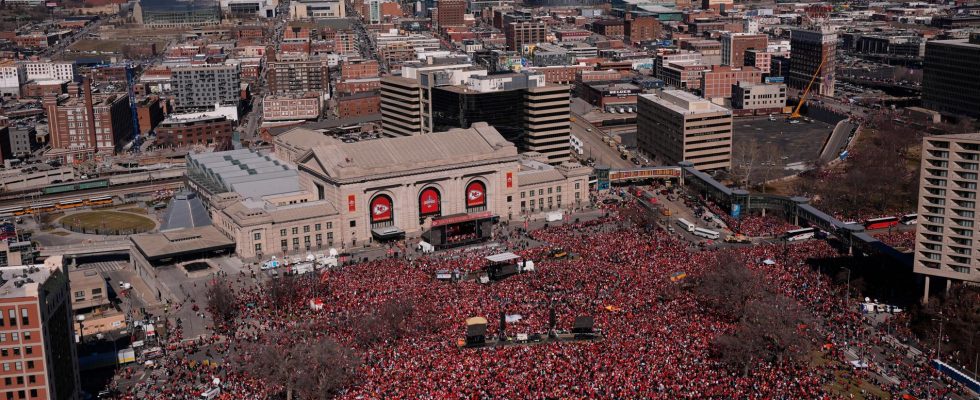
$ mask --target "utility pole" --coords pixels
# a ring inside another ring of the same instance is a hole
[[[845,267],[844,269],[847,270],[847,281],[846,286],[847,284],[845,301],[849,300],[850,286],[849,282],[850,282],[851,271],[850,269]]]

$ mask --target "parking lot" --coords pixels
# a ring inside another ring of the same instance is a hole
[[[736,147],[733,151],[733,164],[751,161],[756,171],[762,172],[761,178],[775,179],[796,174],[806,169],[808,164],[818,159],[823,145],[833,130],[833,125],[815,120],[808,122],[801,120],[797,123],[791,123],[783,116],[776,116],[774,121],[766,117],[743,118],[735,119],[733,125],[733,141]],[[754,145],[757,149],[754,157],[748,157],[740,154],[738,147],[740,143],[747,146]]]

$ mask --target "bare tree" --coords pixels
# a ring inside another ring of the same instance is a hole
[[[299,294],[299,280],[294,276],[287,275],[277,279],[273,279],[266,282],[265,287],[274,308],[280,309],[291,304],[296,304],[300,301]]]
[[[734,142],[732,152],[732,175],[736,180],[736,184],[748,187],[753,179],[756,165],[758,163],[761,149],[757,139],[753,139]]]
[[[762,298],[749,300],[745,305],[744,312],[734,332],[717,338],[714,344],[721,360],[728,365],[741,371],[742,375],[748,375],[748,371],[760,363],[776,363],[796,360],[808,352],[812,348],[811,333],[812,318],[799,307],[793,300],[781,295],[774,295],[766,293]]]
[[[302,339],[288,345],[281,345],[277,343],[268,343],[256,345],[251,351],[252,356],[242,362],[242,369],[246,372],[269,385],[282,387],[287,400],[292,400],[294,396],[306,400],[316,400],[332,398],[341,392],[352,380],[361,361],[357,353],[328,338],[321,337],[309,340]],[[287,332],[280,333],[287,336]]]
[[[376,310],[362,315],[355,320],[355,339],[358,345],[366,348],[381,342],[388,342],[402,338],[409,332],[421,328],[411,323],[414,313],[414,303],[410,301],[389,301],[383,304]]]
[[[743,313],[744,306],[751,297],[759,295],[761,290],[759,277],[752,271],[746,268],[744,262],[733,252],[719,254],[717,265],[704,276],[694,290],[701,298],[706,300],[708,305],[724,317],[733,321],[738,320]]]
[[[216,329],[223,331],[233,326],[235,318],[238,316],[238,310],[237,300],[229,282],[224,277],[218,277],[216,281],[207,288],[207,295],[208,299],[207,306],[208,311],[211,313]]]

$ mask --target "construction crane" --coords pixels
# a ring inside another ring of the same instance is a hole
[[[814,74],[811,78],[803,93],[801,94],[800,99],[797,105],[792,113],[789,117],[789,119],[797,119],[801,117],[800,111],[805,102],[808,95],[814,82],[820,74],[821,71],[826,62],[827,58],[828,57],[824,57],[821,62]]]

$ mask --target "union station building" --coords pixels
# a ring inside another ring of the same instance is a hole
[[[242,150],[188,155],[188,185],[197,192],[208,209],[215,227],[236,242],[236,252],[241,258],[254,259],[322,251],[329,248],[350,249],[372,243],[405,239],[421,239],[443,248],[489,240],[493,224],[503,220],[525,220],[549,211],[571,211],[588,205],[590,168],[572,163],[550,166],[545,156],[537,153],[518,154],[516,147],[490,126],[479,122],[470,128],[429,134],[346,143],[329,135],[298,127],[275,137],[273,154]]]

